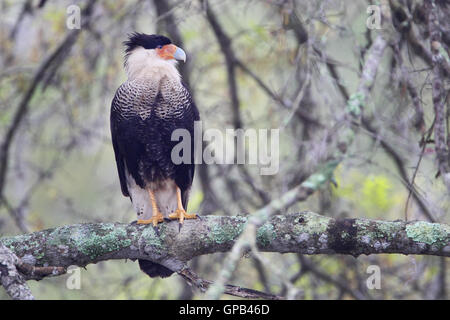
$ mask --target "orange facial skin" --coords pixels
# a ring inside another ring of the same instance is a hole
[[[156,51],[158,55],[162,58],[166,60],[174,59],[174,55],[177,48],[176,46],[172,44],[167,44],[169,45],[165,45],[161,48],[156,48]]]

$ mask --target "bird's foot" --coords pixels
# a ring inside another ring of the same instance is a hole
[[[164,221],[164,217],[159,211],[158,213],[153,215],[150,219],[145,220],[141,219],[138,219],[137,224],[153,224],[153,225],[155,228],[158,224],[159,223]]]
[[[198,218],[198,215],[194,213],[195,214],[189,214],[183,209],[178,209],[173,212],[174,213],[169,214],[169,218],[173,220],[175,219],[179,219],[179,231],[183,225],[184,219],[194,219]]]
[[[169,214],[169,218],[173,220],[175,219],[179,219],[180,221],[180,222],[185,219],[194,219],[198,218],[198,215],[194,213],[195,214],[190,214],[186,213],[186,211],[182,209],[176,209],[174,213]]]

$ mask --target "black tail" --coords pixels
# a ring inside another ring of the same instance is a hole
[[[164,278],[168,277],[174,273],[173,271],[164,266],[147,260],[143,260],[139,259],[138,262],[141,270],[149,276],[153,278],[154,277],[159,277]]]

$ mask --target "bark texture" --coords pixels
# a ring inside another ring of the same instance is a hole
[[[23,261],[34,267],[67,267],[71,265],[83,266],[105,260],[116,259],[145,259],[160,263],[179,273],[185,269],[187,261],[196,256],[230,250],[246,225],[248,218],[241,216],[226,217],[222,216],[208,216],[198,220],[186,220],[182,229],[178,231],[178,222],[161,223],[157,229],[150,226],[116,223],[95,223],[70,225],[17,236],[0,238],[0,243],[8,248]],[[387,253],[450,256],[450,225],[420,221],[383,221],[364,219],[335,219],[310,212],[303,212],[284,216],[274,216],[256,229],[256,243],[259,250],[266,252],[313,254],[348,254],[356,257],[362,254],[378,254]]]
[[[26,283],[24,278],[21,273],[17,270],[17,266],[20,265],[20,261],[18,257],[10,250],[0,243],[0,283],[5,289],[8,294],[12,299],[19,300],[35,300],[31,292]]]

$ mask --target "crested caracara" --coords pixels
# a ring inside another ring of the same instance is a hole
[[[176,67],[177,60],[186,60],[186,53],[176,46],[166,37],[159,35],[150,35],[134,32],[125,43],[125,60],[124,65],[128,79],[117,90],[112,102],[110,119],[112,140],[121,188],[123,195],[130,198],[138,217],[137,224],[152,224],[156,226],[165,219],[178,219],[181,227],[184,219],[197,218],[197,214],[186,214],[186,208],[194,174],[193,147],[194,121],[199,120],[199,114],[188,90],[183,83]],[[171,158],[171,152],[176,143],[170,139],[174,129],[187,129],[191,135],[191,163],[174,164]],[[171,270],[161,265],[145,260],[138,260],[142,270],[151,277],[159,276],[166,277],[172,274]]]

